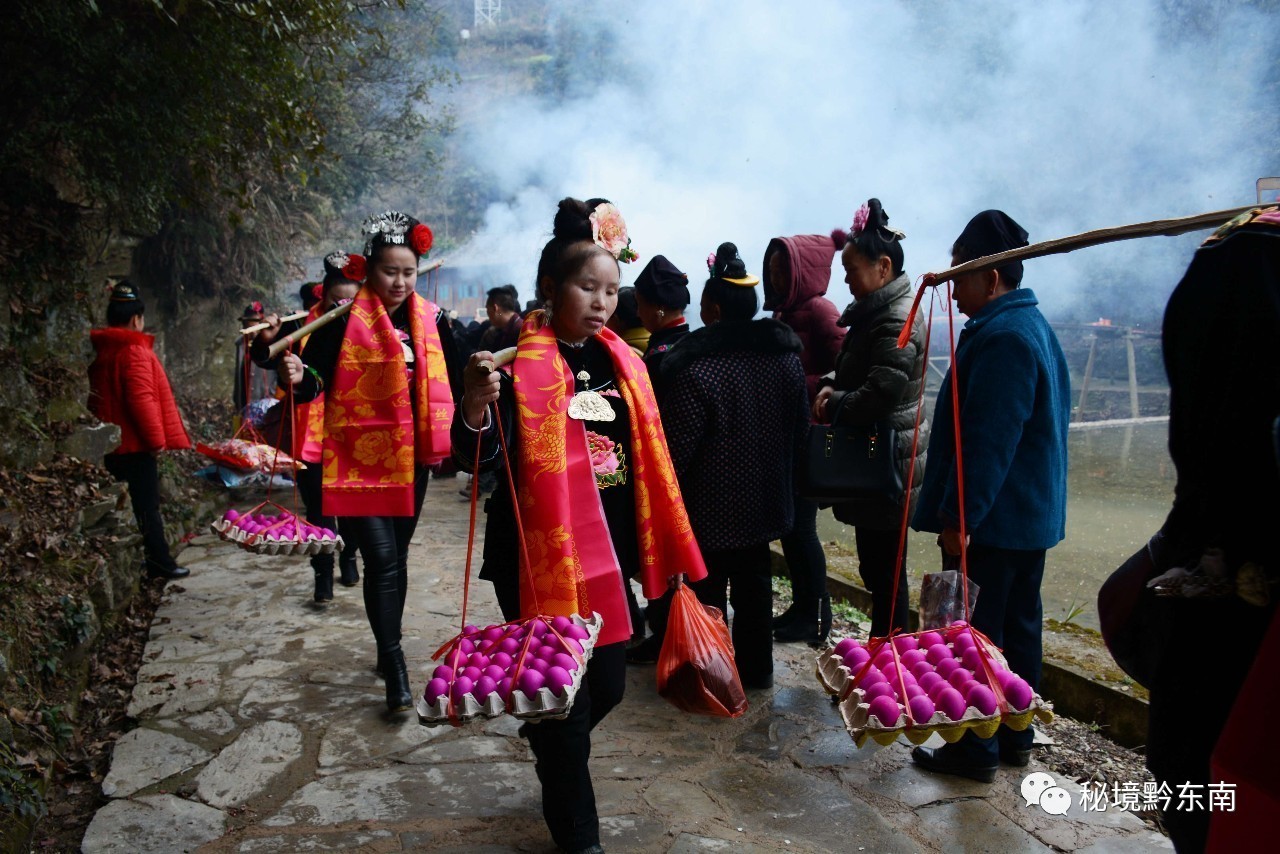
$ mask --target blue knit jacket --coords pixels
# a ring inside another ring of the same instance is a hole
[[[1063,352],[1030,289],[1017,289],[983,307],[963,327],[956,350],[956,363],[943,382],[936,404],[923,483],[912,525],[918,530],[936,532],[960,524],[951,385],[957,376],[964,471],[966,526],[974,544],[1011,549],[1048,549],[1065,537],[1067,473],[1067,432],[1070,418],[1069,375]]]

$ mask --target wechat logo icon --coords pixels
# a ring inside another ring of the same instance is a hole
[[[1047,813],[1053,815],[1065,815],[1071,804],[1071,796],[1066,790],[1057,785],[1049,774],[1042,772],[1035,772],[1028,775],[1021,783],[1021,793],[1025,801],[1025,806],[1038,805]]]

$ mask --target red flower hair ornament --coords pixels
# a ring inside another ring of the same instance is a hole
[[[419,223],[410,230],[408,237],[410,247],[420,256],[426,256],[431,248],[434,240],[433,233],[427,225]]]
[[[367,272],[367,266],[365,256],[353,253],[348,256],[347,263],[343,266],[342,271],[343,276],[350,280],[358,282],[362,281],[366,278]]]

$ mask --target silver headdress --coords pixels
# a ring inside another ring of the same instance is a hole
[[[410,217],[397,211],[388,210],[380,214],[371,215],[365,219],[362,225],[362,231],[366,236],[364,251],[365,256],[371,255],[375,240],[381,235],[382,243],[394,245],[405,245],[406,237],[411,221]]]

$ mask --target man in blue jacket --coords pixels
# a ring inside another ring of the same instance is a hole
[[[1003,649],[1010,667],[1038,691],[1042,653],[1042,608],[1040,590],[1047,550],[1065,537],[1068,426],[1070,421],[1069,374],[1062,350],[1030,290],[1021,288],[1022,262],[1013,262],[993,270],[956,276],[952,287],[958,309],[969,317],[959,337],[955,364],[945,379],[938,395],[921,494],[912,523],[917,530],[936,532],[947,560],[960,555],[961,541],[952,384],[957,385],[962,444],[968,576],[981,589],[970,622]],[[981,739],[968,732],[961,741],[939,748],[916,747],[912,755],[915,763],[928,770],[992,782],[1000,761],[1020,767],[1028,764],[1033,735],[1031,727],[1019,733],[1002,726],[993,738]],[[953,265],[1027,244],[1027,233],[1004,212],[988,209],[973,218],[952,247]]]

